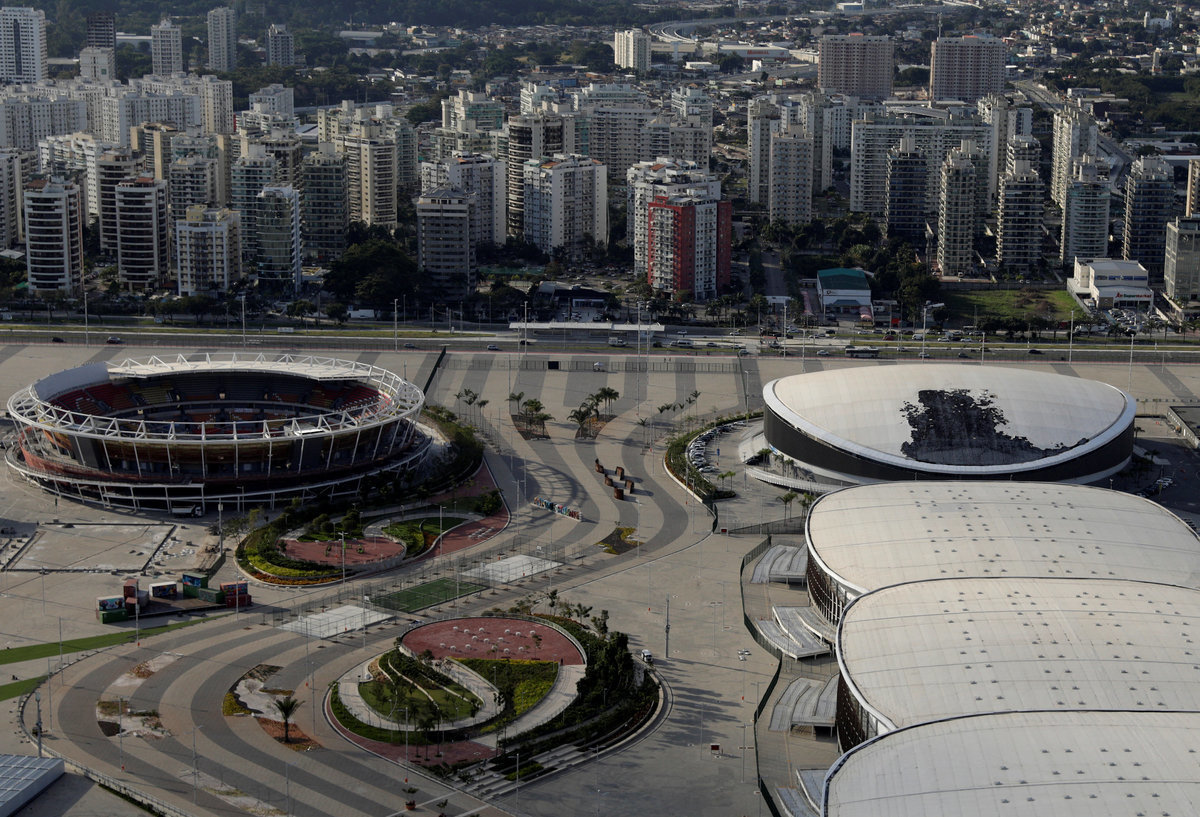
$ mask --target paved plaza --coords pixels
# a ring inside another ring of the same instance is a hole
[[[769,730],[770,701],[756,730],[753,712],[780,664],[747,631],[744,616],[762,617],[775,605],[806,606],[805,591],[752,581],[754,565],[742,568],[743,556],[765,539],[762,534],[714,535],[710,515],[663,472],[661,438],[672,428],[760,409],[763,382],[805,369],[891,364],[863,361],[649,356],[650,372],[624,368],[619,357],[599,372],[585,356],[451,353],[433,379],[428,401],[467,414],[454,396],[469,388],[488,402],[473,418],[490,444],[487,464],[512,513],[489,547],[519,542],[523,551],[479,567],[493,590],[390,619],[355,597],[354,582],[320,612],[327,591],[253,585],[254,608],[188,629],[82,657],[47,685],[42,701],[46,745],[112,777],[152,791],[185,814],[243,814],[219,793],[232,786],[258,803],[298,815],[386,815],[397,808],[396,780],[408,775],[427,814],[444,798],[448,813],[556,815],[619,812],[713,815],[760,813],[760,775],[770,788],[794,786],[797,771],[827,767],[837,753],[831,740],[802,732]],[[652,650],[667,702],[659,719],[619,749],[484,800],[354,747],[324,720],[318,691],[388,647],[412,621],[479,613],[554,588],[562,601],[609,611],[609,628],[629,634],[631,648]],[[12,478],[0,473],[0,523],[17,531],[0,558],[18,560],[0,575],[0,640],[8,647],[111,632],[92,615],[93,602],[134,569],[167,576],[192,567],[218,545],[205,520],[150,519],[62,502]],[[243,673],[262,663],[281,667],[271,685],[291,689],[304,701],[296,723],[323,748],[298,755],[270,739],[254,722],[222,715],[222,696]],[[1200,403],[1200,367],[1181,365],[1070,364],[1056,361],[1019,366],[1100,380],[1130,391],[1147,415],[1172,402]],[[118,677],[166,652],[179,657],[147,677],[134,694],[136,706],[157,710],[170,738],[108,738],[96,725],[95,703]],[[126,356],[119,348],[0,346],[0,393],[6,394],[59,369]],[[720,504],[720,527],[737,528],[783,519],[782,491],[745,480],[737,460],[738,437],[731,433],[712,455],[720,471],[733,470],[738,498]],[[1141,416],[1138,446],[1152,448],[1176,480],[1160,499],[1185,516],[1197,512],[1196,454],[1178,447],[1161,421]],[[70,774],[25,812],[31,815],[135,814],[136,809]],[[619,390],[610,421],[595,441],[576,441],[568,414],[603,385]],[[510,393],[540,399],[551,416],[548,440],[525,440],[512,428]],[[434,353],[345,352],[342,356],[406,373],[421,385],[433,370]],[[774,696],[793,678],[827,679],[836,671],[829,657],[785,662]],[[594,469],[596,459],[610,472],[619,465],[636,481],[636,492],[619,501]],[[449,568],[452,551],[416,568],[445,584],[473,577]],[[618,556],[598,545],[618,527],[633,528],[642,544]],[[13,699],[0,751],[37,751],[19,736]],[[58,668],[59,655],[4,667],[19,679]],[[582,511],[580,521],[529,505],[535,495]],[[277,624],[271,611],[316,610]],[[235,568],[227,561],[213,582],[234,580]],[[693,395],[696,401],[682,409],[657,410]],[[803,546],[802,537],[780,536],[776,543]],[[32,701],[22,715],[33,723]]]

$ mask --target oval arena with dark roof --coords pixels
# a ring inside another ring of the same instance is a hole
[[[421,457],[423,439],[415,424],[425,399],[419,388],[383,368],[333,358],[293,355],[205,354],[90,364],[50,375],[15,393],[7,403],[8,414],[17,426],[17,441],[6,454],[13,470],[51,493],[109,506],[202,513],[223,502],[231,511],[251,502],[273,506],[279,501],[354,495],[372,480],[385,478]]]
[[[918,479],[1011,479],[1092,483],[1122,470],[1132,455],[1136,401],[1119,389],[1103,383],[1064,375],[993,366],[911,364],[907,365],[849,368],[795,375],[771,381],[764,388],[766,441],[772,450],[790,460],[800,478],[825,489],[857,484]]]

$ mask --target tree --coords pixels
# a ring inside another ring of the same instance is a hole
[[[520,410],[525,393],[523,392],[511,392],[507,399],[513,405],[514,413],[520,413]]]
[[[300,319],[303,325],[306,316],[315,312],[315,307],[312,302],[304,299],[299,299],[288,304],[286,314],[290,317]]]
[[[345,323],[349,314],[349,309],[345,304],[338,302],[333,302],[326,305],[325,310],[325,314],[336,323],[340,325]]]
[[[284,724],[284,743],[290,743],[290,722],[293,716],[302,704],[301,701],[289,695],[282,698],[276,699],[273,702]]]
[[[785,506],[785,521],[787,518],[789,509],[792,502],[797,498],[798,494],[794,491],[789,491],[777,498]]]
[[[593,395],[593,399],[601,401],[605,404],[606,411],[611,406],[611,402],[620,398],[620,393],[611,387],[605,386],[600,389]]]

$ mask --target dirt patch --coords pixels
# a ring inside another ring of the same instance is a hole
[[[405,549],[404,545],[384,536],[367,536],[360,539],[347,539],[345,549],[344,564],[356,567],[370,564],[404,554]],[[340,567],[343,563],[341,541],[303,541],[295,539],[284,539],[285,551],[287,557],[331,567]]]
[[[260,727],[271,737],[280,743],[297,752],[308,751],[321,748],[320,744],[297,727],[296,723],[291,723],[288,730],[289,741],[284,743],[284,725],[281,721],[277,721],[265,718],[257,718]]]

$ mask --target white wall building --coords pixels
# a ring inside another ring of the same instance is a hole
[[[258,250],[257,257],[257,277],[260,282],[268,282],[293,290],[298,289],[302,281],[302,257],[299,194],[294,188],[287,186],[269,186],[260,191],[256,209]]]
[[[151,27],[151,42],[152,70],[155,75],[170,75],[184,70],[181,29],[167,18]]]
[[[83,266],[83,201],[79,187],[72,183],[54,179],[36,179],[26,183],[23,192],[23,216],[25,229],[27,278],[30,290],[36,293],[61,291],[70,294],[79,293],[82,284]]]
[[[1071,289],[1082,296],[1089,298],[1099,309],[1130,308],[1140,311],[1147,311],[1153,303],[1153,294],[1148,281],[1148,272],[1139,262],[1104,258],[1075,258],[1074,263],[1074,274],[1071,282]]]
[[[667,197],[697,190],[702,196],[719,200],[721,196],[721,186],[718,177],[699,164],[664,157],[654,161],[639,162],[626,172],[627,216],[627,241],[632,242],[634,250],[634,281],[647,280],[649,250],[649,204],[657,197]]]
[[[812,218],[813,176],[813,138],[804,135],[800,125],[792,124],[785,129],[771,134],[768,212],[771,220],[796,225],[808,223]]]
[[[235,211],[194,205],[188,209],[184,218],[176,224],[175,241],[175,255],[178,272],[178,295],[186,295],[211,292],[225,293],[230,285],[241,277],[241,250],[239,232],[239,216]]]
[[[223,72],[233,71],[237,63],[237,39],[236,12],[230,7],[221,7],[209,11],[207,15],[208,43],[209,58],[208,66],[211,70]]]
[[[479,221],[473,211],[478,198],[476,193],[442,187],[427,191],[419,197],[416,205],[418,244],[418,265],[422,274],[442,296],[448,299],[462,299],[474,291],[476,280],[476,245],[471,239],[471,223]]]
[[[608,244],[607,168],[596,159],[574,155],[558,154],[548,160],[530,160],[524,164],[525,200],[524,236],[526,240],[545,252],[573,260],[583,257],[589,240],[596,246]]]
[[[650,64],[651,36],[640,28],[616,32],[614,36],[614,61],[617,67],[631,69],[641,72],[649,71]]]
[[[506,207],[506,163],[495,159],[486,154],[470,154],[458,153],[443,161],[421,163],[421,189],[423,196],[443,187],[474,194],[476,198],[471,229],[472,240],[476,243],[501,244],[505,243]]]
[[[37,82],[45,79],[47,66],[46,23],[44,11],[26,7],[1,7],[0,12],[0,81],[12,83]]]
[[[124,180],[117,185],[115,193],[118,275],[122,288],[129,291],[142,292],[153,291],[166,284],[170,258],[167,180],[147,177]]]

